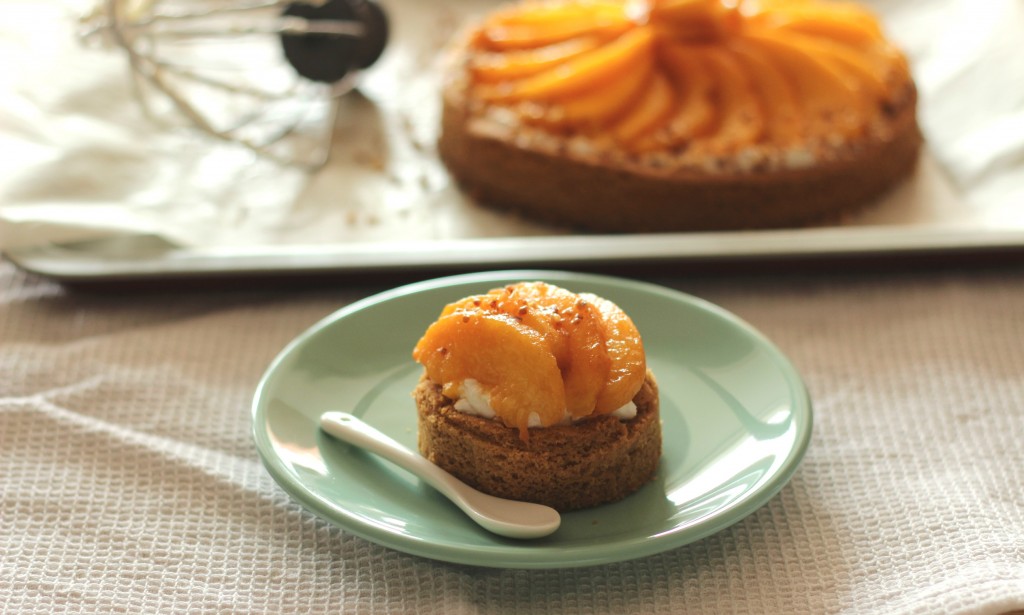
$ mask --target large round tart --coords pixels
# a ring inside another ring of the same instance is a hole
[[[564,0],[524,3],[495,12],[469,31],[453,48],[445,78],[440,154],[453,175],[479,202],[511,209],[545,221],[604,232],[645,232],[787,227],[832,221],[871,202],[913,172],[922,140],[916,118],[916,89],[903,54],[885,38],[875,16],[852,3],[783,0],[729,4],[714,0],[650,0],[646,2]]]

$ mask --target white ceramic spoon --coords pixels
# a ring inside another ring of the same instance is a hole
[[[539,538],[553,533],[560,525],[560,514],[552,508],[538,504],[504,499],[485,494],[469,486],[416,453],[404,447],[386,435],[351,414],[342,412],[327,412],[321,416],[321,428],[331,436],[379,455],[419,477],[447,497],[484,529],[503,536],[520,539]]]

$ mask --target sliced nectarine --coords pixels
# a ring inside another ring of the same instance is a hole
[[[604,46],[583,54],[557,66],[530,77],[503,87],[481,92],[484,98],[491,101],[514,100],[555,99],[580,93],[612,81],[631,70],[632,66],[650,56],[654,35],[646,28],[636,28]]]
[[[732,40],[728,46],[729,51],[738,57],[757,94],[758,100],[765,114],[766,132],[773,143],[784,145],[792,144],[799,141],[804,130],[799,110],[795,88],[786,77],[774,64],[755,52],[743,40]]]
[[[680,20],[697,19],[712,14],[717,10],[724,8],[718,0],[651,0],[649,3],[651,15]]]
[[[866,101],[863,94],[849,76],[837,68],[834,62],[805,53],[795,46],[781,34],[768,32],[748,32],[744,37],[756,51],[775,64],[794,84],[802,108],[812,129],[817,132],[834,132],[840,134],[849,134],[863,127]]]
[[[508,316],[540,335],[554,358],[564,384],[564,409],[577,418],[589,415],[593,412],[598,395],[608,379],[610,361],[605,346],[605,330],[601,314],[595,308],[567,290],[541,282],[530,282],[517,284],[493,290],[484,295],[468,297],[446,307],[442,313],[442,317],[452,314],[482,312]]]
[[[710,42],[736,30],[742,17],[734,8],[728,7],[718,0],[660,0],[652,3],[649,13],[649,21],[667,38],[680,42]]]
[[[667,77],[660,73],[656,73],[650,83],[649,87],[638,101],[613,128],[612,133],[619,142],[628,145],[662,125],[671,114],[675,103],[675,94]]]
[[[531,412],[538,415],[542,426],[549,426],[561,421],[565,407],[565,393],[561,375],[554,357],[541,335],[505,313],[466,312],[456,309],[431,325],[414,349],[413,358],[423,364],[430,379],[443,385],[444,395],[454,398],[459,397],[461,383],[468,378],[476,379],[489,396],[490,403],[496,414],[507,426],[519,428],[521,438],[526,438]]]
[[[613,302],[589,293],[581,293],[579,296],[595,307],[601,314],[605,329],[606,348],[610,362],[609,377],[596,402],[595,414],[606,414],[614,411],[631,401],[640,389],[646,377],[646,359],[641,337],[633,321]]]
[[[659,46],[659,59],[672,78],[677,92],[677,108],[666,122],[666,130],[658,137],[668,145],[674,145],[708,133],[714,126],[717,119],[712,98],[714,85],[699,51],[699,46],[667,44]]]
[[[556,286],[535,282],[507,286],[449,304],[435,323],[430,326],[413,351],[413,358],[424,365],[428,378],[442,385],[444,394],[453,399],[461,397],[463,381],[474,379],[484,389],[497,416],[506,424],[519,429],[521,437],[526,440],[531,414],[536,413],[543,427],[563,421],[566,412],[575,418],[611,412],[631,401],[647,376],[642,342],[634,324],[614,303],[588,293],[577,295]]]
[[[602,42],[601,37],[591,36],[576,38],[551,45],[530,49],[500,53],[482,53],[475,56],[471,69],[475,78],[482,82],[493,82],[518,79],[533,75],[597,48]]]
[[[539,47],[590,34],[618,34],[626,31],[634,25],[629,19],[622,6],[614,7],[596,5],[592,7],[555,7],[534,12],[524,11],[514,19],[493,19],[484,26],[481,33],[481,42],[485,47],[498,51]]]
[[[790,44],[808,54],[827,60],[836,62],[840,70],[844,70],[853,75],[861,86],[867,88],[874,95],[880,97],[884,96],[886,87],[883,81],[883,67],[873,65],[869,57],[862,52],[857,51],[850,47],[821,37],[811,36],[793,32],[786,36]]]
[[[585,2],[550,2],[515,5],[496,11],[487,21],[484,27],[516,25],[535,25],[549,23],[571,21],[596,17],[608,19],[615,19],[623,17],[627,14],[623,3],[619,1],[605,1],[589,0]]]
[[[448,305],[442,312],[442,317],[457,311],[466,312],[505,313],[541,335],[555,358],[560,370],[567,361],[569,350],[566,332],[555,326],[550,316],[550,308],[543,310],[527,306],[525,284],[518,284],[492,290],[485,294],[467,297],[457,302]]]
[[[781,7],[777,10],[766,10],[752,18],[752,24],[774,28],[824,36],[834,40],[860,45],[880,40],[884,37],[878,22],[872,14],[863,8],[852,3],[828,3],[827,5],[815,4],[800,4]]]
[[[640,95],[649,82],[654,71],[653,61],[641,61],[633,70],[628,72],[616,83],[590,91],[580,96],[566,100],[562,104],[564,122],[571,124],[602,124],[610,121],[622,113],[623,109]]]
[[[715,79],[718,95],[720,121],[708,144],[710,148],[726,150],[752,144],[759,140],[764,133],[765,125],[764,116],[749,80],[736,56],[718,47],[713,47],[706,50],[708,65]]]
[[[513,286],[513,296],[522,303],[518,309],[524,316],[532,312],[540,319],[547,320],[556,331],[562,332],[565,337],[567,352],[559,363],[565,389],[566,410],[576,419],[593,413],[597,399],[609,375],[611,364],[605,345],[605,328],[601,313],[594,307],[573,293],[558,287],[541,283],[528,283]]]
[[[880,39],[873,29],[860,24],[822,17],[809,17],[788,20],[773,26],[780,30],[826,37],[830,39],[856,45],[866,45]]]

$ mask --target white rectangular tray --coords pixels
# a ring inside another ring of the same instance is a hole
[[[294,202],[287,202],[265,214],[278,226],[240,228],[229,210],[223,223],[197,222],[195,230],[214,230],[194,245],[172,244],[156,236],[137,235],[7,251],[6,257],[23,269],[64,282],[78,283],[206,277],[462,270],[529,266],[587,268],[664,263],[697,268],[733,264],[743,267],[764,262],[812,263],[938,257],[955,260],[968,254],[992,263],[1024,255],[1024,214],[1006,191],[976,203],[954,185],[947,163],[997,159],[1000,139],[975,139],[969,151],[956,131],[926,130],[926,147],[914,177],[869,207],[833,226],[779,230],[637,235],[592,235],[538,225],[478,206],[453,187],[432,149],[438,125],[439,103],[436,58],[442,44],[462,19],[494,5],[488,0],[461,0],[439,4],[388,2],[393,22],[392,41],[381,62],[367,73],[360,94],[341,100],[330,162],[316,174]],[[921,69],[922,109],[935,119],[952,107],[966,123],[965,108],[983,114],[985,97],[960,87],[943,96],[941,49],[928,47],[928,33],[915,31],[915,14],[898,11],[904,2],[877,2],[890,28],[902,35]],[[968,73],[973,76],[986,67],[989,82],[1006,85],[1023,65],[1007,61],[982,63]],[[1020,170],[1012,167],[998,171],[1008,181],[995,185],[1019,191]],[[959,22],[949,7],[935,13],[954,25]],[[172,205],[167,212],[189,220],[189,210],[176,211]],[[936,8],[950,3],[932,0]],[[972,169],[960,169],[960,180]]]

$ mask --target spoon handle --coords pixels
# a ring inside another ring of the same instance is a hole
[[[378,430],[351,414],[343,412],[326,412],[321,417],[321,428],[329,434],[339,439],[374,453],[417,475],[431,486],[447,496],[462,509],[467,512],[459,486],[464,484],[452,475],[413,452]]]
[[[405,447],[353,415],[342,412],[326,412],[321,417],[321,428],[331,436],[374,453],[411,472],[443,494],[472,519],[487,530],[506,537],[521,539],[539,538],[550,534],[557,530],[561,521],[559,513],[550,507],[532,503],[499,498],[477,491],[454,476]]]

